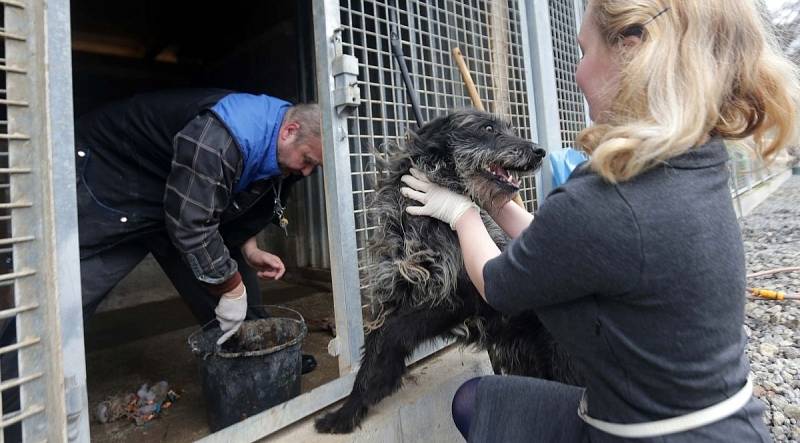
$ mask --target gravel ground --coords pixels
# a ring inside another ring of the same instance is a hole
[[[787,301],[779,302],[755,300],[748,302],[746,308],[745,329],[749,338],[748,353],[754,375],[754,394],[765,402],[767,408],[764,419],[771,431],[774,441],[800,443],[800,301]],[[747,262],[748,274],[779,268],[800,266],[800,176],[792,176],[787,182],[741,222]],[[800,272],[795,271],[748,279],[748,286],[782,291],[795,294],[800,293]]]

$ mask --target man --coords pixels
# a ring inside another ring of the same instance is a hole
[[[222,330],[220,345],[238,330],[245,318],[266,315],[247,306],[261,305],[257,277],[280,279],[286,269],[280,258],[258,248],[254,237],[270,222],[280,223],[290,186],[322,163],[319,108],[315,105],[295,105],[272,97],[205,89],[142,94],[104,107],[79,119],[76,125],[76,167],[82,291],[84,319],[88,319],[112,288],[151,252],[202,325],[216,317]],[[7,380],[19,377],[16,352],[0,355],[0,379]],[[4,412],[19,411],[19,388],[12,387],[1,392]],[[13,318],[1,325],[0,347],[10,345],[17,339]],[[3,430],[6,441],[21,441],[19,423]],[[311,355],[303,355],[303,374],[317,366]]]
[[[312,173],[322,162],[319,108],[315,105],[294,105],[273,97],[204,89],[143,94],[106,106],[79,119],[76,126],[77,186],[82,292],[85,319],[89,317],[112,288],[148,254],[152,254],[202,325],[216,317],[223,332],[219,345],[234,335],[248,314],[248,305],[261,305],[257,277],[279,279],[286,270],[280,258],[258,248],[254,237],[270,222],[280,223],[289,189],[297,180]],[[304,367],[314,364],[310,356],[305,356]],[[249,316],[260,316],[251,309]]]

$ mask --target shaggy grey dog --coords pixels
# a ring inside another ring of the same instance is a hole
[[[405,360],[418,345],[437,337],[453,338],[489,351],[496,372],[532,376],[576,384],[566,356],[555,347],[552,339],[533,312],[511,318],[501,315],[486,304],[470,281],[465,271],[457,236],[448,225],[433,218],[408,215],[405,207],[418,204],[400,194],[401,178],[413,166],[425,173],[432,182],[469,196],[483,208],[497,207],[510,201],[519,189],[521,176],[532,172],[539,167],[545,154],[544,150],[515,135],[508,124],[484,112],[466,109],[436,119],[410,134],[405,147],[396,147],[379,166],[388,172],[378,184],[370,212],[378,228],[368,248],[370,266],[366,276],[374,317],[365,341],[363,357],[351,394],[339,410],[326,414],[316,421],[317,431],[329,433],[347,433],[360,423],[369,407],[399,389],[406,369]],[[499,227],[483,212],[483,220],[493,239],[502,250],[508,239]]]

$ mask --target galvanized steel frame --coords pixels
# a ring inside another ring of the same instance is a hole
[[[325,196],[330,249],[333,253],[331,259],[331,268],[337,335],[333,349],[339,358],[340,374],[344,375],[356,369],[364,339],[359,276],[356,249],[354,210],[347,129],[347,117],[333,102],[334,79],[332,69],[336,45],[340,43],[338,4],[335,0],[325,0],[314,2],[314,24],[316,39],[317,73],[319,105],[322,111],[322,134],[324,150],[325,178]]]
[[[65,0],[42,1],[32,0],[26,2],[3,0],[0,4],[4,9],[4,30],[6,95],[1,103],[7,110],[7,126],[2,138],[8,142],[8,168],[0,173],[9,177],[9,202],[1,206],[10,211],[12,237],[3,241],[12,245],[13,271],[0,277],[6,284],[13,284],[15,308],[0,312],[3,317],[16,316],[17,344],[8,346],[0,352],[18,351],[19,377],[2,382],[3,389],[16,385],[20,386],[21,412],[4,415],[0,427],[21,421],[24,441],[89,441],[83,341],[72,128],[71,66],[69,18],[69,2]]]
[[[541,1],[527,0],[528,12],[530,58],[532,62],[532,76],[534,88],[536,120],[540,145],[551,152],[558,151],[573,143],[575,133],[590,123],[587,103],[574,82],[568,79],[573,77],[577,59],[573,56],[581,51],[573,41],[579,29],[585,7],[585,0],[557,0]],[[552,172],[546,164],[541,170],[541,179],[537,189],[540,202],[552,189]],[[573,36],[567,41],[554,42],[555,36]],[[574,50],[573,54],[563,54],[565,48],[569,48],[572,43]],[[579,100],[567,100],[569,94],[581,96]],[[566,23],[555,21],[559,17],[565,17],[569,19]],[[559,15],[551,9],[559,7]],[[566,73],[569,78],[563,78]]]
[[[550,14],[548,2],[529,0],[525,2],[527,9],[526,13],[528,26],[528,44],[531,63],[533,94],[534,98],[532,102],[535,108],[532,114],[536,116],[536,125],[539,144],[549,151],[562,149],[561,134],[559,127],[559,110],[553,45],[550,21]],[[552,172],[546,164],[540,170],[540,181],[537,189],[539,201],[543,201],[545,197],[552,189]]]

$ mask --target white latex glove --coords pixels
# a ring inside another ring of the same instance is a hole
[[[241,326],[246,316],[247,307],[248,307],[246,290],[242,282],[236,288],[221,297],[215,309],[216,316],[223,334],[217,341],[217,345],[221,345],[237,332]]]
[[[411,175],[403,175],[400,180],[409,186],[401,188],[401,193],[406,197],[420,202],[424,206],[409,206],[405,209],[409,214],[429,216],[450,224],[451,229],[455,230],[456,222],[469,208],[479,208],[470,198],[433,183],[429,181],[423,173],[415,168],[410,168]]]

